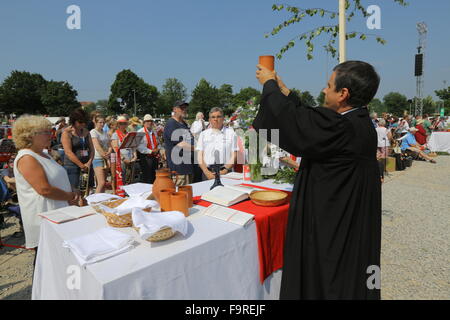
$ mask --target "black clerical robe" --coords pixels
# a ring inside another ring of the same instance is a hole
[[[301,164],[295,182],[289,212],[284,251],[284,260],[280,299],[380,299],[380,290],[376,288],[376,282],[369,278],[376,273],[372,270],[380,267],[381,229],[381,181],[376,157],[377,145],[377,135],[366,108],[359,108],[343,115],[324,107],[314,108],[302,105],[298,97],[293,92],[287,97],[283,95],[274,79],[265,82],[259,111],[253,123],[254,129],[280,129],[279,146],[293,155],[302,157]],[[368,279],[371,285],[367,285]]]

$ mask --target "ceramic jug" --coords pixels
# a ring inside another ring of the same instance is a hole
[[[153,184],[152,192],[156,200],[159,202],[159,193],[161,189],[175,189],[175,184],[172,179],[170,170],[165,169],[161,169],[156,171],[156,178]]]

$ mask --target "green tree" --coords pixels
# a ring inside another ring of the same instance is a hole
[[[338,21],[339,13],[335,11],[331,11],[321,8],[303,8],[282,4],[274,4],[271,10],[280,12],[284,10],[291,14],[289,18],[273,28],[270,34],[265,34],[266,38],[277,35],[283,29],[293,24],[298,23],[304,20],[308,17],[320,16],[322,18],[328,18],[332,21],[331,24],[323,25],[297,35],[281,48],[276,57],[280,60],[285,52],[295,46],[298,41],[304,41],[307,48],[307,60],[313,59],[314,43],[315,39],[322,35],[328,35],[329,39],[324,49],[329,52],[335,57],[337,52],[336,45],[336,40],[339,34],[339,25]],[[351,21],[354,16],[361,13],[364,17],[368,17],[369,15],[361,3],[361,0],[346,0],[346,16],[348,21]],[[346,33],[346,38],[350,39],[358,37],[361,40],[366,40],[369,35],[365,33],[352,31]],[[404,0],[392,0],[402,6],[406,6],[407,2]],[[385,44],[386,42],[383,38],[376,36],[377,43]],[[338,0],[332,1],[337,7]],[[352,9],[350,8],[353,3]]]
[[[15,70],[5,79],[0,88],[0,106],[3,113],[13,113],[20,115],[25,113],[36,114],[46,114],[47,111],[41,99],[41,95],[45,87],[47,82],[40,74],[17,71]]]
[[[302,104],[306,106],[316,107],[317,105],[315,98],[311,95],[309,91],[303,91],[303,92],[295,88],[291,88],[293,89],[289,89],[293,92],[300,98]]]
[[[383,101],[386,108],[387,112],[391,113],[397,116],[403,116],[404,112],[409,110],[410,106],[408,102],[408,99],[403,95],[397,92],[391,92],[384,96]]]
[[[158,104],[157,113],[166,115],[171,113],[174,102],[178,100],[187,100],[187,90],[182,82],[175,78],[168,78],[163,85],[162,90]]]
[[[443,102],[445,110],[445,114],[448,115],[450,112],[450,87],[447,87],[449,88],[438,90],[436,90],[435,93]],[[440,102],[441,104],[442,106],[442,102]]]
[[[316,99],[318,107],[319,106],[323,106],[325,102],[325,95],[323,91],[321,91],[319,95]]]
[[[73,89],[71,85],[67,82],[61,81],[48,81],[45,86],[41,90],[41,101],[45,108],[48,115],[53,116],[67,116],[75,109],[81,106],[76,97],[78,95],[77,91]]]
[[[381,116],[382,113],[387,112],[388,112],[386,105],[379,99],[378,98],[374,98],[368,105],[368,109],[370,113],[374,112]]]
[[[95,104],[95,109],[100,112],[103,116],[114,115],[109,113],[108,102],[108,100],[104,99],[100,99],[102,100],[98,100]]]
[[[220,100],[219,91],[216,87],[211,85],[208,81],[202,78],[199,82],[194,89],[192,93],[192,99],[190,103],[189,113],[190,112],[192,117],[195,113],[199,112],[203,112],[206,118],[208,117],[208,114],[211,108],[215,107],[220,106]]]
[[[142,78],[140,78],[134,73],[128,69],[127,70],[123,70],[117,74],[114,82],[111,86],[111,93],[108,102],[110,113],[117,114],[122,113],[126,113],[130,115],[134,114],[136,109],[136,115],[142,116],[146,113],[151,113],[155,114],[159,97],[159,93],[156,87],[146,83]]]
[[[225,114],[228,115],[232,114],[235,110],[233,109],[235,109],[233,105],[233,96],[234,98],[233,92],[232,85],[228,84],[223,84],[218,90],[219,97],[220,101],[220,106],[224,111]]]
[[[260,102],[261,97],[261,93],[260,91],[256,89],[251,87],[246,87],[248,88],[243,88],[238,92],[240,93],[235,94],[233,98],[233,105],[236,106],[240,106],[244,105],[250,100],[253,98],[256,98],[255,103],[257,106]]]
[[[317,105],[316,101],[309,91],[303,91],[300,96],[300,101],[301,99],[302,104],[313,107],[316,107]]]
[[[438,108],[438,103],[433,100],[432,96],[428,96],[425,98],[423,98],[423,114],[433,114],[437,112]]]

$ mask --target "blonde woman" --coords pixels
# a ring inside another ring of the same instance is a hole
[[[103,193],[105,190],[105,186],[107,173],[105,169],[109,168],[109,161],[112,148],[111,149],[110,139],[107,133],[103,132],[103,128],[105,124],[105,119],[101,116],[96,116],[94,120],[95,124],[95,128],[90,131],[90,133],[95,150],[95,153],[93,163],[93,167],[95,174],[97,182],[96,193]]]
[[[37,214],[71,205],[76,205],[79,199],[79,194],[72,191],[68,176],[66,170],[48,155],[44,150],[50,144],[52,125],[50,121],[40,116],[34,116],[26,115],[21,117],[14,123],[12,131],[14,144],[19,151],[16,157],[14,165],[14,173],[16,180],[16,185],[18,198],[21,210],[25,234],[26,248],[37,248],[39,239],[40,227],[41,218]]]

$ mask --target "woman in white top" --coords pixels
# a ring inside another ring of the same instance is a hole
[[[109,167],[109,159],[111,152],[112,148],[110,143],[110,139],[107,132],[104,132],[105,118],[102,116],[96,116],[94,120],[95,128],[90,131],[90,133],[95,150],[95,153],[93,162],[93,166],[97,182],[96,193],[104,193],[105,187],[107,173],[106,169],[110,168]]]
[[[52,124],[48,120],[40,116],[34,116],[26,115],[21,117],[14,123],[12,131],[14,143],[19,151],[16,157],[14,165],[14,173],[16,180],[17,193],[24,227],[26,244],[26,248],[37,248],[39,239],[40,227],[41,218],[37,214],[78,203],[79,198],[79,194],[72,191],[68,176],[65,169],[43,151],[50,144]]]
[[[392,135],[390,131],[385,127],[386,123],[384,119],[381,119],[378,124],[378,127],[376,128],[378,139],[378,147],[377,158],[387,158],[388,154],[388,147],[390,147],[390,139],[392,139]]]

